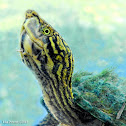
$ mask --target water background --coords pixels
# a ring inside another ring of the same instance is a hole
[[[2,121],[28,121],[28,123],[22,125],[30,126],[35,124],[41,120],[46,114],[45,109],[40,105],[41,90],[36,79],[29,69],[24,65],[21,61],[20,55],[15,51],[19,49],[19,44],[20,32],[21,26],[24,20],[24,14],[27,9],[33,9],[39,13],[39,15],[55,28],[66,41],[70,47],[73,53],[75,61],[75,67],[74,72],[83,71],[87,71],[91,72],[98,73],[104,69],[110,67],[116,67],[115,72],[121,77],[126,77],[126,9],[126,4],[125,0],[115,0],[114,2],[109,0],[94,0],[96,1],[88,0],[54,0],[38,0],[34,1],[28,0],[20,0],[22,1],[14,0],[0,0],[0,126],[3,126]],[[6,124],[6,126],[10,126],[12,124]]]

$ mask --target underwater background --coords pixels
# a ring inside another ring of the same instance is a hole
[[[22,62],[19,53],[15,50],[19,50],[19,45],[20,31],[25,15],[25,11],[28,9],[33,9],[44,19],[55,28],[66,41],[70,47],[74,55],[75,63],[74,73],[81,71],[87,71],[91,72],[98,73],[107,68],[114,68],[119,77],[124,78],[126,77],[126,9],[126,4],[125,0],[117,0],[113,1],[107,0],[99,1],[101,0],[59,0],[52,1],[50,0],[38,0],[34,1],[28,0],[24,0],[20,1],[16,0],[0,0],[0,126],[6,125],[7,126],[13,126],[14,124],[7,124],[3,124],[3,121],[27,121],[27,124],[23,124],[22,125],[31,126],[37,124],[47,113],[40,103],[40,97],[42,96],[42,92],[36,79],[32,73]],[[124,88],[124,94],[126,91],[126,85]],[[20,125],[22,124],[16,124],[14,125]]]

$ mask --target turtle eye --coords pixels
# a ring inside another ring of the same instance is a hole
[[[48,27],[43,28],[42,26],[40,29],[40,33],[41,32],[45,35],[50,35],[51,31]]]
[[[46,28],[44,30],[43,28],[43,32],[45,35],[49,35],[50,33],[50,29]]]

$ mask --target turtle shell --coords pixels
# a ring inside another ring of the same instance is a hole
[[[99,74],[97,75],[93,75],[92,73],[84,72],[75,74],[73,77],[72,83],[73,87],[74,102],[80,106],[80,107],[89,112],[95,117],[104,122],[108,122],[113,125],[118,126],[126,126],[126,109],[125,105],[126,99],[126,80],[124,79],[119,78],[112,70],[106,69]],[[121,112],[120,116],[118,117],[119,112]]]

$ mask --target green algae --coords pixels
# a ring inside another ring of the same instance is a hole
[[[126,107],[124,110],[119,120],[116,120],[116,117],[118,112],[121,108],[123,104],[126,100],[125,94],[119,89],[117,85],[121,86],[119,85],[123,84],[124,86],[124,81],[126,81],[121,79],[110,69],[106,69],[99,74],[95,75],[86,73],[85,75],[79,74],[79,73],[74,76],[75,77],[73,81],[73,90],[75,102],[79,105],[84,109],[90,112],[92,115],[101,120],[104,122],[109,122],[113,125],[118,125],[116,124],[120,125],[118,126],[125,125],[126,123],[124,124],[122,123],[126,122]],[[76,76],[78,85],[74,87],[74,84],[76,84]],[[120,79],[121,81],[122,83],[120,83]],[[123,91],[123,88],[122,89]]]

